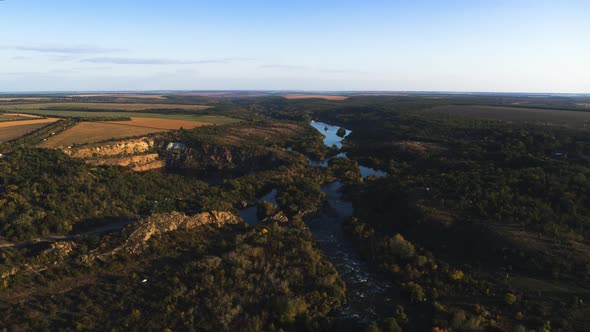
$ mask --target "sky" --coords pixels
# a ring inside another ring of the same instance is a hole
[[[6,0],[0,2],[0,92],[39,91],[194,90],[417,91],[546,92],[563,93],[590,93],[590,1],[584,0],[455,0],[313,0],[284,1],[112,0]]]

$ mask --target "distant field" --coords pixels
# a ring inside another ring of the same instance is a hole
[[[317,98],[329,100],[339,101],[348,99],[348,96],[334,95],[330,95],[310,94],[290,94],[285,96],[285,98],[290,99],[302,99]]]
[[[29,117],[25,117],[13,114],[1,114],[0,112],[0,122],[10,121],[25,120],[30,119]]]
[[[50,98],[42,97],[0,97],[0,101],[14,101],[21,100],[38,101],[47,100]]]
[[[85,94],[69,95],[66,97],[76,97],[80,98],[95,97],[105,97],[126,98],[149,99],[165,99],[163,95],[151,94],[136,94],[114,93],[106,93],[104,94]]]
[[[42,119],[26,120],[16,121],[12,121],[0,122],[0,128],[5,129],[3,128],[12,127],[25,125],[38,124],[43,124],[52,123],[57,121],[60,119],[52,118],[46,118]]]
[[[431,109],[432,112],[436,112],[453,114],[463,116],[494,120],[498,120],[520,122],[539,122],[548,124],[563,125],[573,127],[590,128],[590,112],[553,110],[528,108],[505,107],[483,106],[442,106]]]
[[[14,121],[0,122],[0,142],[4,142],[12,140],[20,137],[43,127],[49,124],[57,121],[59,119],[41,119],[37,120],[28,120]]]
[[[208,122],[219,124],[226,124],[239,122],[239,120],[223,116],[190,114],[171,114],[149,113],[135,112],[131,113],[119,112],[99,112],[59,110],[27,110],[28,113],[46,116],[63,117],[82,118],[80,119],[89,118],[113,118],[122,117],[145,118],[151,118],[172,119],[193,121]]]
[[[93,110],[116,111],[133,111],[158,110],[172,110],[176,109],[189,110],[203,110],[209,108],[209,106],[199,105],[169,104],[121,103],[72,103],[67,102],[63,103],[40,103],[22,104],[0,105],[0,110],[11,111],[23,111],[48,110],[57,110],[76,111]]]
[[[7,116],[11,116],[23,118],[29,119],[34,118],[40,118],[40,116],[36,115],[27,114],[15,113],[0,113],[0,115]]]
[[[43,147],[52,148],[100,142],[107,140],[143,135],[170,130],[177,130],[181,128],[188,129],[214,124],[213,117],[208,117],[208,121],[192,121],[171,119],[151,118],[134,118],[130,121],[110,121],[82,122],[71,128],[51,138],[39,146]]]

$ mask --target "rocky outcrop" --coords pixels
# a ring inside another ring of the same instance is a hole
[[[121,157],[98,159],[90,159],[86,161],[88,164],[95,165],[114,165],[118,166],[129,167],[136,171],[144,171],[152,169],[162,168],[165,166],[165,162],[162,160],[158,160],[159,156],[156,152],[151,154],[146,154],[127,157]]]
[[[156,143],[154,139],[145,137],[146,138],[132,139],[74,147],[70,149],[64,149],[65,153],[76,158],[84,159],[86,163],[93,165],[112,165],[128,167],[136,171],[144,171],[161,168],[165,167],[165,161],[160,159],[156,151]]]
[[[126,156],[145,153],[154,150],[155,142],[153,138],[141,138],[137,139],[125,140],[107,143],[103,143],[99,145],[94,145],[78,147],[75,147],[71,149],[65,149],[64,152],[76,158],[89,159],[98,159],[102,157],[110,157],[126,155]]]
[[[219,227],[230,224],[237,224],[243,222],[241,218],[230,212],[205,212],[190,216],[178,212],[174,212],[154,215],[126,227],[123,231],[123,239],[113,238],[107,237],[101,246],[88,255],[80,259],[87,263],[97,258],[103,259],[120,252],[123,252],[134,255],[139,254],[149,247],[149,240],[153,237],[177,230],[190,231],[203,226],[210,226]]]
[[[51,244],[50,247],[41,253],[40,258],[45,261],[50,261],[55,263],[55,264],[71,254],[75,250],[76,246],[75,242],[69,241],[64,241],[62,242],[56,242]]]
[[[11,267],[6,270],[0,272],[0,279],[4,279],[12,276],[18,273],[23,272],[38,273],[46,270],[53,266],[61,264],[63,260],[72,254],[76,248],[76,244],[71,241],[64,241],[62,242],[56,242],[51,244],[49,248],[44,250],[36,256],[28,263],[23,264]]]
[[[286,214],[282,211],[279,211],[279,212],[271,216],[264,219],[263,222],[267,223],[271,223],[275,222],[280,223],[285,223],[289,221],[289,219]]]
[[[105,237],[99,247],[87,254],[82,254],[76,251],[77,246],[75,242],[69,241],[60,241],[49,244],[49,248],[42,251],[36,256],[32,258],[25,263],[14,266],[0,266],[0,280],[8,278],[19,273],[36,273],[60,266],[68,257],[79,264],[90,264],[97,259],[105,260],[119,253],[124,253],[134,255],[140,254],[149,247],[149,239],[170,232],[179,230],[184,231],[192,231],[205,226],[220,227],[224,225],[243,223],[241,218],[230,212],[205,212],[190,216],[177,212],[153,215],[128,226],[120,232],[115,232]]]
[[[260,146],[243,146],[225,145],[202,142],[183,149],[164,149],[160,152],[166,162],[166,167],[172,169],[184,169],[204,171],[217,171],[224,170],[248,172],[268,169],[287,164],[290,157],[286,151]],[[167,147],[170,143],[163,143]]]

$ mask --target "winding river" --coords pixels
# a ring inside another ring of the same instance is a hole
[[[365,260],[358,254],[357,249],[344,232],[343,222],[353,215],[353,207],[351,202],[345,199],[342,193],[342,184],[339,180],[322,186],[322,190],[326,196],[326,207],[318,214],[309,220],[307,224],[313,235],[314,239],[325,256],[330,260],[346,283],[348,292],[348,301],[346,305],[334,314],[340,320],[344,322],[368,322],[392,316],[395,308],[395,300],[399,295],[398,289],[394,288],[380,275],[372,271]],[[312,121],[310,124],[324,135],[324,144],[329,147],[342,148],[342,140],[352,132],[347,129],[345,137],[340,137],[336,134],[339,128],[322,122]],[[256,205],[240,210],[240,215],[248,224],[255,225],[260,223],[256,215]],[[385,176],[386,172],[363,166],[359,166],[363,178],[370,176]],[[274,190],[260,199],[276,203],[277,190]],[[328,167],[328,160],[310,160],[310,164],[317,167]],[[347,158],[346,153],[341,152],[332,158]],[[343,326],[347,328],[355,330],[355,326]]]
[[[380,276],[372,272],[366,261],[362,259],[353,243],[346,235],[344,231],[343,222],[353,215],[352,203],[344,198],[341,190],[343,185],[339,180],[322,186],[322,190],[325,194],[328,207],[309,221],[308,226],[324,255],[332,262],[347,285],[348,293],[348,304],[335,314],[338,318],[365,321],[365,322],[391,316],[394,310],[394,300],[398,295],[397,289],[392,289],[389,283]],[[345,137],[340,137],[336,134],[339,127],[316,121],[309,123],[324,135],[324,144],[329,147],[336,145],[337,149],[342,149],[342,140],[352,132],[347,129]],[[370,176],[386,176],[385,172],[363,166],[359,166],[363,178]],[[312,161],[312,165],[327,167],[327,161]],[[347,158],[346,154],[341,152],[336,157]]]

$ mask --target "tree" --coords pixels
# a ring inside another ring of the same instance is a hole
[[[340,127],[337,131],[336,135],[340,137],[345,137],[346,135],[346,130],[344,128]]]
[[[270,217],[275,214],[276,210],[276,206],[270,202],[263,200],[258,203],[257,208],[257,216],[259,220],[263,220],[264,219]]]

